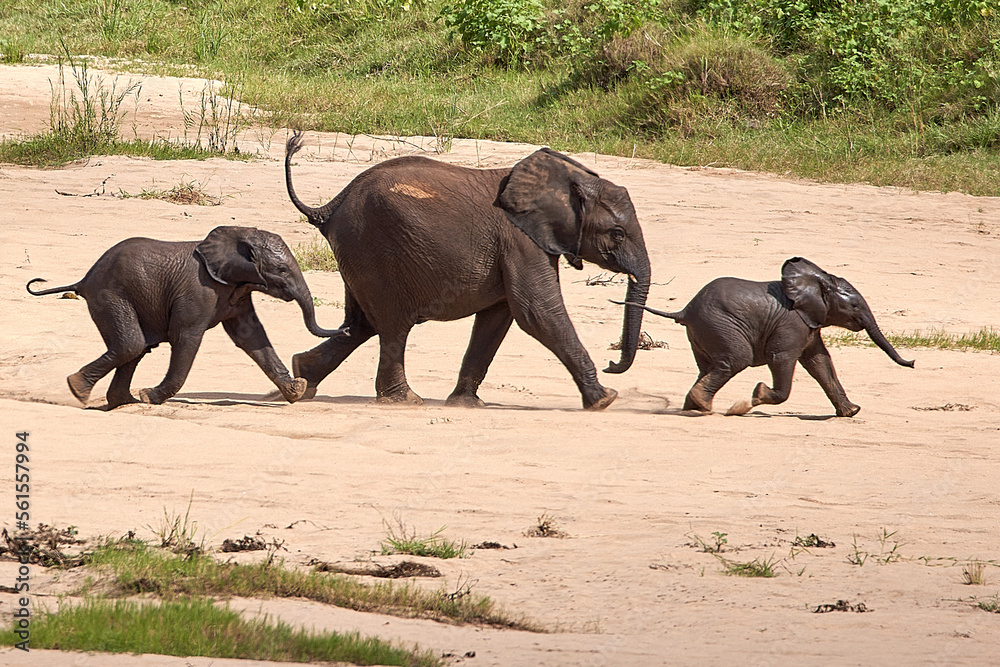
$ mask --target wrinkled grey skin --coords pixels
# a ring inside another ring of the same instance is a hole
[[[168,372],[159,386],[139,391],[141,402],[160,404],[177,393],[185,381],[205,331],[221,323],[233,341],[257,363],[290,403],[300,399],[307,385],[302,378],[292,378],[273,349],[252,305],[251,294],[254,290],[300,304],[308,330],[319,337],[348,336],[343,330],[326,330],[317,326],[312,298],[299,267],[285,243],[276,234],[245,227],[217,227],[201,242],[167,242],[144,238],[129,238],[112,247],[97,261],[82,280],[72,285],[33,291],[31,285],[45,280],[38,278],[29,281],[26,288],[33,296],[72,291],[83,297],[108,349],[103,355],[67,378],[72,393],[85,405],[95,383],[114,369],[115,373],[107,394],[108,410],[135,401],[129,387],[137,364],[149,350],[166,341],[172,346]]]
[[[861,408],[849,401],[834,369],[831,358],[820,334],[822,326],[839,326],[852,331],[865,330],[874,342],[897,364],[913,368],[914,362],[903,360],[881,332],[867,303],[849,282],[826,272],[808,260],[796,256],[783,264],[781,281],[756,282],[733,278],[719,278],[706,285],[682,311],[669,313],[646,307],[649,312],[670,318],[685,326],[699,370],[699,378],[687,395],[684,410],[711,411],[714,396],[729,379],[749,366],[768,365],[772,373],[773,389],[760,382],[753,392],[751,405],[780,404],[789,397],[796,360],[819,383],[834,406],[838,417],[854,416]],[[736,406],[729,412],[740,414],[751,407],[745,403],[741,409]]]
[[[607,270],[631,275],[626,300],[642,305],[648,292],[651,271],[642,235],[628,191],[601,178],[582,165],[552,150],[541,149],[510,168],[481,170],[450,165],[422,157],[404,157],[386,161],[360,174],[334,199],[318,209],[302,204],[291,185],[291,158],[302,146],[298,133],[286,143],[286,182],[291,201],[329,241],[345,283],[345,322],[351,333],[350,339],[331,339],[292,358],[295,375],[308,379],[307,397],[315,394],[315,387],[363,342],[378,334],[381,352],[376,381],[377,396],[384,401],[422,402],[406,382],[403,357],[407,338],[413,325],[429,320],[448,321],[475,315],[472,335],[449,404],[483,405],[477,393],[497,350],[513,321],[553,352],[568,369],[581,393],[585,409],[606,408],[618,394],[598,382],[595,366],[577,336],[564,305],[559,284],[558,260],[561,255],[579,269],[585,259]],[[634,359],[642,316],[642,308],[630,306],[625,309],[621,360],[605,369],[616,374],[627,370]]]

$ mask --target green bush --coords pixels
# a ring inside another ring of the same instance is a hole
[[[544,8],[540,0],[458,0],[458,2],[444,6],[439,15],[448,30],[448,38],[460,37],[463,44],[468,49],[493,55],[506,67],[522,63],[527,55],[536,49],[545,33]]]

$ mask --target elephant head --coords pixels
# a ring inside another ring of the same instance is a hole
[[[565,257],[573,267],[581,270],[584,259],[607,270],[628,275],[627,302],[623,325],[621,360],[611,363],[605,372],[624,373],[633,362],[638,343],[643,312],[642,307],[648,294],[651,276],[649,259],[634,208],[626,189],[611,183],[576,161],[544,147],[519,162],[502,185],[497,203],[506,213],[508,219],[548,254]]]
[[[874,343],[899,365],[914,367],[914,361],[903,360],[881,331],[865,299],[848,281],[828,273],[813,263],[801,257],[796,257],[786,261],[782,268],[782,290],[793,303],[793,308],[808,326],[814,329],[831,325],[843,327],[851,331],[865,330]]]
[[[249,284],[253,288],[285,301],[296,301],[302,310],[306,326],[310,332],[319,337],[329,337],[344,333],[343,330],[330,330],[319,327],[316,321],[314,305],[310,291],[299,266],[289,248],[278,235],[253,228],[230,226],[221,226],[212,230],[204,240],[196,246],[195,253],[211,277],[219,283],[236,286]]]

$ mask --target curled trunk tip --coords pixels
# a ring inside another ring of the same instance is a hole
[[[621,356],[618,362],[611,361],[604,372],[613,373],[623,373],[631,367],[638,347],[644,305],[648,294],[649,286],[649,273],[641,274],[638,280],[629,280],[626,297],[626,302],[623,320]]]

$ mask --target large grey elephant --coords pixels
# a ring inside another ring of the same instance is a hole
[[[33,292],[31,284],[46,281],[37,277],[27,283],[28,292],[37,296],[72,290],[83,297],[108,349],[103,355],[68,377],[69,388],[85,405],[96,382],[115,369],[107,395],[109,409],[136,401],[129,388],[136,366],[146,353],[163,342],[171,343],[171,352],[168,372],[159,386],[139,391],[141,401],[158,405],[177,393],[186,379],[205,332],[221,322],[232,340],[260,366],[290,403],[300,399],[306,388],[305,380],[291,377],[275,352],[253,308],[251,293],[258,290],[285,301],[295,300],[301,308],[309,331],[319,337],[348,337],[344,330],[328,330],[317,326],[311,293],[289,248],[278,235],[252,228],[230,226],[216,228],[201,242],[167,242],[144,238],[133,238],[122,241],[104,253],[79,283]]]
[[[729,412],[739,414],[759,404],[780,404],[789,397],[796,360],[819,383],[834,406],[837,416],[854,416],[861,408],[849,401],[834,369],[830,355],[822,340],[820,328],[833,325],[856,331],[865,330],[876,345],[898,364],[912,368],[915,362],[902,359],[880,330],[868,305],[859,292],[846,280],[828,273],[806,259],[795,257],[784,262],[781,281],[756,282],[735,278],[719,278],[709,283],[679,312],[665,312],[643,306],[649,312],[672,319],[685,326],[699,371],[698,379],[687,395],[683,409],[711,412],[714,395],[735,375],[749,366],[768,365],[772,373],[773,389],[762,382],[756,385],[751,402],[738,403]]]
[[[610,271],[629,274],[627,301],[644,304],[650,283],[650,266],[642,234],[629,194],[574,160],[548,149],[540,149],[510,168],[484,170],[455,166],[418,156],[391,159],[360,174],[331,201],[316,209],[301,203],[291,183],[291,158],[301,147],[301,133],[297,133],[286,143],[286,184],[291,201],[329,241],[345,283],[345,326],[351,330],[350,338],[333,338],[293,357],[293,372],[308,381],[307,397],[315,394],[316,386],[356,348],[375,334],[380,337],[380,358],[375,385],[378,397],[387,401],[423,402],[408,386],[404,371],[404,349],[411,327],[428,320],[453,320],[475,314],[472,335],[449,404],[482,405],[477,391],[496,352],[513,321],[553,352],[568,369],[581,392],[584,408],[598,410],[607,407],[618,394],[599,383],[594,364],[578,338],[565,307],[559,286],[558,261],[561,256],[580,269],[584,259]],[[643,310],[631,305],[625,309],[620,360],[605,371],[624,373],[634,360]]]

